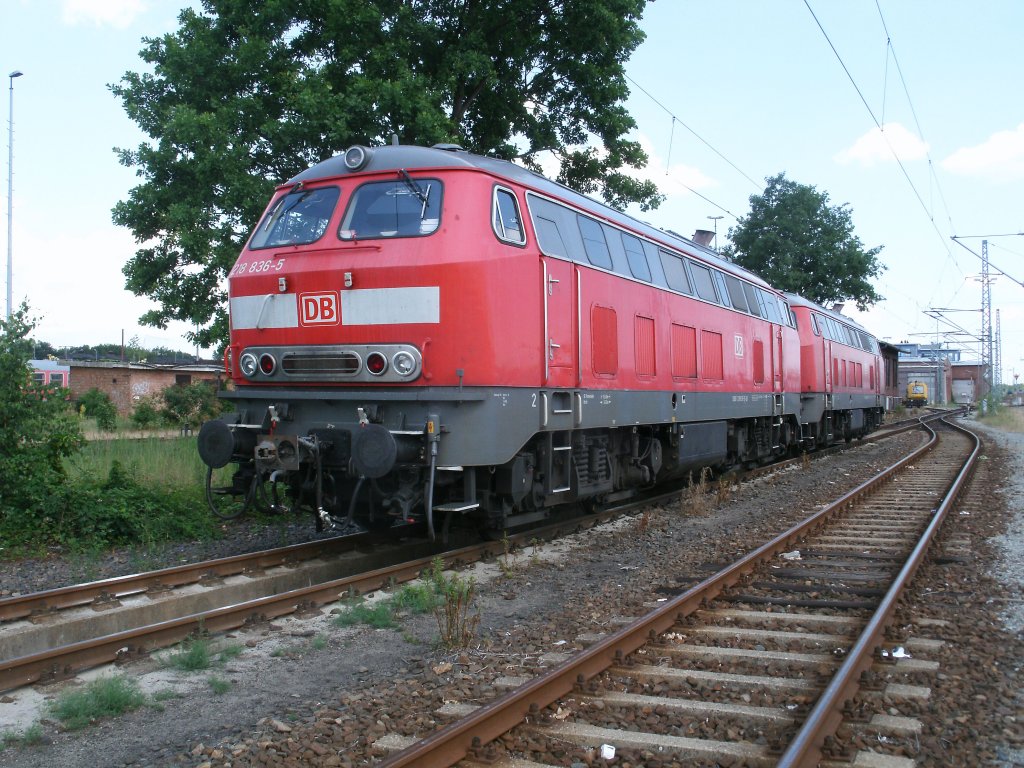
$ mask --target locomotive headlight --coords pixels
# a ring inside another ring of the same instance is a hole
[[[268,376],[274,373],[276,366],[276,362],[273,356],[268,353],[263,353],[259,359],[259,369],[263,374]]]
[[[392,357],[392,366],[394,371],[399,375],[403,377],[407,377],[413,373],[416,367],[416,361],[412,354],[406,351],[399,351]]]
[[[374,351],[367,355],[366,362],[366,368],[371,375],[380,376],[386,372],[388,365],[387,357],[379,351]]]
[[[241,356],[239,363],[239,367],[244,376],[251,378],[255,375],[258,369],[258,360],[254,354],[247,352]]]
[[[344,165],[351,171],[357,171],[363,168],[369,160],[370,156],[370,151],[365,147],[358,145],[354,145],[344,152]]]

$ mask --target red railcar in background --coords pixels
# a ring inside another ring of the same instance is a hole
[[[801,407],[802,435],[806,445],[820,445],[840,437],[847,441],[865,434],[880,426],[885,413],[884,368],[878,341],[859,324],[838,312],[827,309],[794,294],[786,294],[800,330]]]

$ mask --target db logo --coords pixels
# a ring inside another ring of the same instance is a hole
[[[301,324],[306,325],[329,324],[338,324],[340,320],[338,310],[337,293],[331,292],[324,293],[307,293],[299,295]]]

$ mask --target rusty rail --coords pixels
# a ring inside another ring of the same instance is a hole
[[[828,685],[778,763],[779,768],[813,767],[818,765],[826,739],[833,734],[842,720],[842,709],[846,701],[854,696],[859,687],[860,674],[872,666],[874,650],[880,644],[884,632],[891,622],[899,599],[923,560],[931,543],[952,507],[972,476],[980,448],[980,439],[966,428],[942,419],[950,426],[972,437],[975,444],[965,464],[946,492],[938,509],[866,627],[862,631],[843,664]]]
[[[96,581],[0,599],[0,622],[25,618],[89,604],[97,600],[106,600],[189,585],[213,577],[226,577],[315,558],[327,554],[334,554],[350,550],[368,541],[370,537],[366,534],[347,535],[251,553]]]
[[[932,435],[929,442],[813,515],[647,615],[603,639],[550,671],[392,756],[382,763],[382,768],[401,768],[405,766],[427,766],[441,768],[478,753],[488,743],[519,724],[526,718],[570,693],[575,687],[623,660],[654,636],[665,632],[761,564],[790,549],[795,542],[814,532],[849,505],[865,496],[937,445],[938,439],[934,431],[925,426]]]

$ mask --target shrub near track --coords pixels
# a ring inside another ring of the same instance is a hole
[[[0,453],[0,557],[12,557],[31,552],[39,553],[54,545],[75,550],[94,550],[127,543],[147,543],[175,539],[210,538],[219,530],[200,499],[199,483],[191,482],[182,490],[137,480],[136,472],[113,460],[106,472],[68,472],[84,445],[78,417],[69,405],[68,392],[58,386],[33,384],[27,364],[33,348],[28,336],[34,326],[25,304],[8,319],[0,322],[0,443],[4,448]],[[167,464],[160,462],[154,472],[166,471]]]

